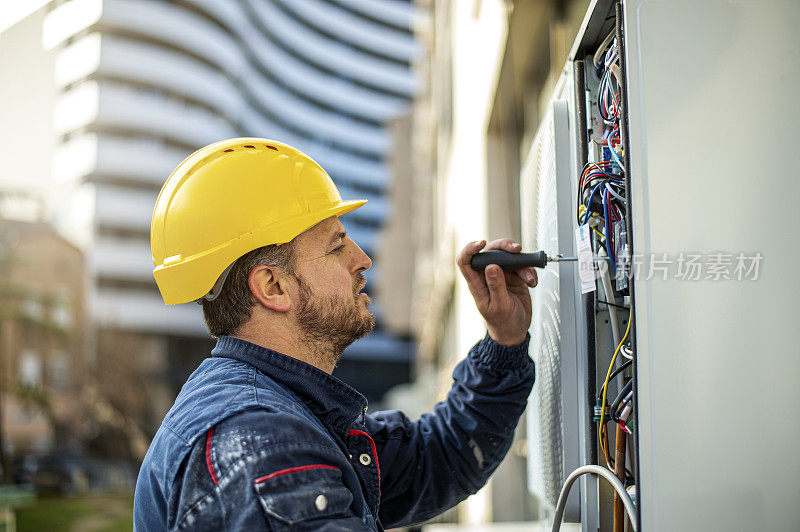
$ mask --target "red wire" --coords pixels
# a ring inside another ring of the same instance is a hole
[[[589,164],[583,172],[580,181],[582,187],[587,176],[587,175],[592,173],[591,170],[596,170],[601,173],[605,173],[601,166],[610,166],[612,163],[612,161],[600,161]]]

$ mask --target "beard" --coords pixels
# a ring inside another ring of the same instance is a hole
[[[300,277],[296,276],[299,288],[298,322],[306,342],[317,347],[314,350],[322,363],[330,364],[332,368],[337,365],[344,350],[356,340],[369,334],[375,326],[375,317],[367,308],[371,300],[366,297],[366,305],[362,311],[358,293],[366,283],[365,277],[359,273],[354,283],[352,299],[333,296],[324,297],[314,296],[310,286]]]

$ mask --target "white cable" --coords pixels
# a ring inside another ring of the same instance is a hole
[[[614,38],[616,33],[613,29],[607,37],[603,40],[595,54],[593,58],[593,63],[596,68],[599,64],[601,59],[608,46]]]
[[[632,411],[632,404],[628,403],[623,410],[619,417],[620,420],[624,423],[626,423]]]
[[[623,345],[620,350],[620,354],[627,359],[632,360],[633,360],[633,351],[627,345]]]
[[[616,38],[614,38],[611,43],[608,51],[605,55],[604,59],[603,64],[607,71],[617,60],[619,56],[619,49]]]
[[[626,405],[626,409],[628,406],[632,406],[631,402],[633,394],[633,390],[631,390],[620,403],[617,408],[617,410],[619,410],[619,406],[624,405]],[[619,418],[622,419],[622,415],[620,415]],[[624,413],[624,408],[623,411]]]
[[[608,191],[618,199],[623,202],[626,202],[625,198],[620,195],[615,191],[613,189],[607,182],[605,186]],[[613,151],[613,148],[609,148],[609,149]]]
[[[637,532],[638,528],[636,514],[636,510],[632,500],[621,481],[609,470],[600,466],[594,465],[585,465],[572,472],[567,478],[563,486],[558,501],[552,531],[558,532],[561,525],[568,495],[573,483],[581,476],[587,474],[596,474],[606,479],[612,486],[622,501],[629,518],[633,532]]]
[[[622,76],[621,69],[617,63],[611,65],[610,69],[612,74],[615,78],[616,79],[619,86],[622,86],[623,82],[622,81]]]

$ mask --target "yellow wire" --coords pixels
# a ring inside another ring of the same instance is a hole
[[[598,436],[603,453],[606,453],[602,437],[602,432],[604,421],[604,416],[606,400],[607,388],[610,377],[613,370],[615,360],[630,331],[632,317],[630,314],[629,316],[627,328],[625,334],[616,349],[612,357],[606,377],[603,386],[603,390],[601,406],[601,418],[598,432]]]
[[[579,223],[581,219],[586,210],[586,205],[583,205],[583,204],[579,206],[577,219],[578,219]]]
[[[578,214],[577,218],[579,222],[580,221],[587,208],[586,205],[581,204],[578,210]],[[605,239],[605,235],[599,231],[596,227],[592,227],[592,230],[601,238]]]

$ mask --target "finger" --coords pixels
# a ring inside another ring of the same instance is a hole
[[[457,263],[459,267],[466,266],[470,266],[470,263],[472,256],[479,252],[486,244],[485,240],[471,242],[465,246],[459,254],[457,258]]]
[[[470,263],[472,256],[480,251],[486,244],[485,240],[472,242],[464,247],[457,258],[457,264],[462,275],[466,281],[471,294],[479,305],[488,303],[489,293],[485,284],[484,277],[482,273],[473,269]]]
[[[521,245],[508,238],[503,238],[491,242],[486,246],[486,250],[502,250],[507,251],[513,253],[517,253],[521,251]]]
[[[495,265],[490,265],[485,270],[485,275],[486,285],[489,293],[490,303],[494,308],[507,306],[509,302],[509,295],[507,290],[505,274],[499,266]]]
[[[518,274],[527,285],[532,288],[538,285],[538,274],[534,268],[525,268],[517,272]]]

